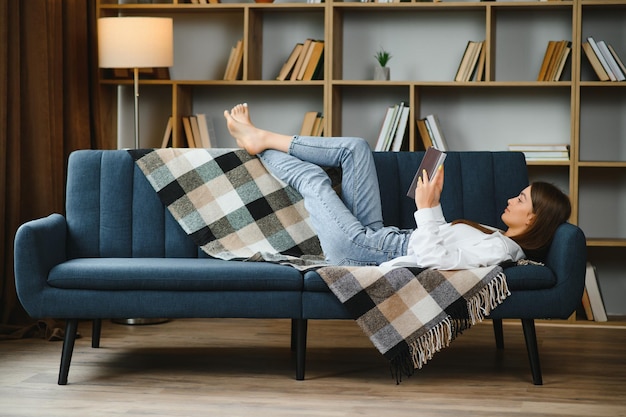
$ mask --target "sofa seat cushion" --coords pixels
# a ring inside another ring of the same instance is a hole
[[[67,261],[54,267],[49,273],[48,282],[51,287],[68,289],[113,290],[151,290],[184,291],[194,290],[207,291],[301,291],[303,286],[301,273],[293,267],[265,262],[247,262],[192,258],[84,258]]]
[[[524,265],[505,268],[504,272],[507,278],[507,284],[510,291],[531,290],[537,290],[551,288],[556,284],[556,278],[552,270],[547,267],[539,265]],[[316,271],[308,271],[304,277],[304,290],[312,292],[330,292],[330,289]]]

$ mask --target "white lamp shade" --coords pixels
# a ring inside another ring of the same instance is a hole
[[[103,68],[140,68],[169,67],[173,65],[173,20],[169,18],[141,17],[109,17],[98,19],[98,34],[99,66]]]

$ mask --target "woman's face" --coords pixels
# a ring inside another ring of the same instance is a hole
[[[531,198],[531,186],[527,186],[519,195],[508,200],[508,203],[501,217],[502,221],[508,226],[510,234],[519,234],[526,230],[534,218],[533,208]]]

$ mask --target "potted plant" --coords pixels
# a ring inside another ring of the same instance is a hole
[[[375,80],[390,80],[390,70],[387,64],[391,58],[391,54],[383,49],[381,49],[374,55],[379,65],[375,66],[374,77]]]

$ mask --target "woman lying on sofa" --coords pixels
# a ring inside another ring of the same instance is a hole
[[[439,201],[444,182],[443,166],[439,167],[432,179],[425,172],[418,182],[415,197],[416,210],[414,214],[417,227],[413,230],[401,230],[392,226],[383,226],[378,180],[370,147],[364,139],[347,137],[326,137],[290,136],[259,129],[252,123],[247,104],[240,104],[224,112],[229,131],[239,145],[252,155],[257,155],[273,174],[300,192],[328,262],[337,265],[412,265],[426,268],[445,269],[465,269],[515,261],[547,249],[557,227],[569,218],[571,210],[569,198],[553,185],[543,182],[535,182],[510,199],[501,217],[508,229],[501,230],[464,220],[449,223],[445,220]],[[342,168],[341,198],[333,189],[328,175],[320,166]]]

